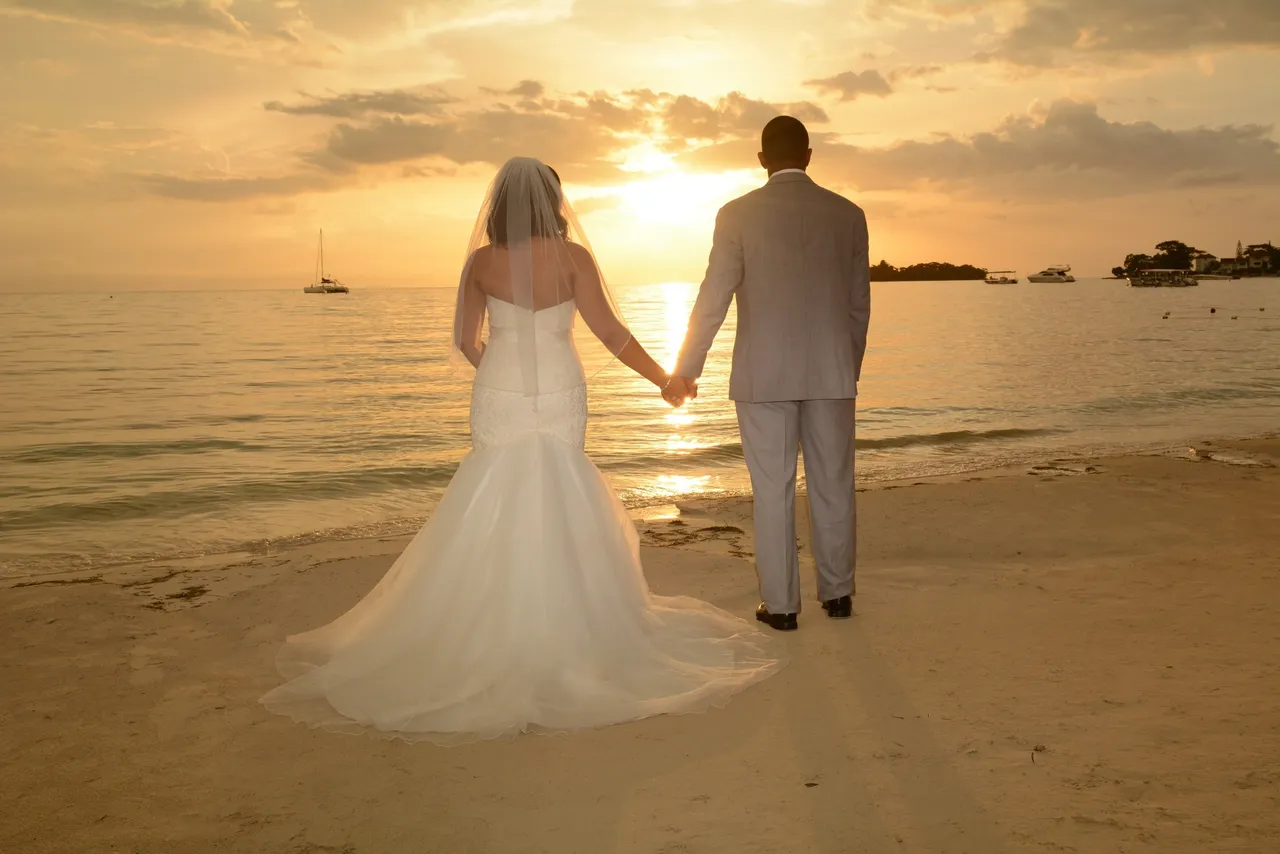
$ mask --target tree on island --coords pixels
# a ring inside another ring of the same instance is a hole
[[[1131,276],[1144,269],[1167,269],[1190,270],[1194,256],[1205,254],[1201,250],[1176,240],[1167,240],[1156,245],[1156,255],[1136,253],[1127,255],[1123,265],[1112,269],[1112,274],[1117,277]]]
[[[1171,240],[1156,244],[1157,253],[1153,260],[1162,268],[1170,269],[1187,270],[1191,269],[1193,256],[1203,251],[1176,240]]]
[[[1156,245],[1156,255],[1132,254],[1126,256],[1123,266],[1113,267],[1112,274],[1117,277],[1126,277],[1146,269],[1168,269],[1189,270],[1199,261],[1205,261],[1198,272],[1215,273],[1222,270],[1222,263],[1211,254],[1177,240],[1169,240]],[[1269,243],[1244,246],[1238,242],[1234,266],[1227,268],[1231,273],[1247,275],[1263,275],[1280,272],[1280,248]],[[1248,264],[1249,259],[1264,259],[1261,267]]]
[[[899,268],[889,264],[885,259],[870,267],[870,280],[875,282],[892,281],[946,281],[979,280],[985,278],[987,269],[968,265],[959,265],[943,262],[927,262]]]

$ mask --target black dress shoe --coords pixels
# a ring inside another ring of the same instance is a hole
[[[822,602],[822,607],[827,613],[830,618],[841,619],[852,617],[852,597],[847,595],[835,599],[827,600]]]
[[[795,631],[798,627],[797,613],[774,614],[769,612],[765,605],[761,603],[756,612],[756,619],[777,631]]]

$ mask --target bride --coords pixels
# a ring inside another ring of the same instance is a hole
[[[705,711],[782,667],[783,651],[751,625],[703,601],[650,594],[642,573],[636,529],[616,495],[583,452],[587,414],[586,377],[570,332],[577,314],[624,365],[662,389],[669,379],[624,325],[552,169],[532,158],[513,158],[499,170],[482,207],[458,291],[454,328],[454,356],[476,368],[471,401],[472,452],[462,461],[437,510],[373,590],[349,611],[326,626],[288,638],[276,662],[287,681],[261,698],[267,709],[325,729],[441,743],[602,726],[656,715]]]

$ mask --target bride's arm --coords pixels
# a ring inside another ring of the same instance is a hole
[[[594,258],[588,250],[579,245],[570,243],[568,247],[574,268],[574,296],[578,312],[594,335],[625,365],[660,388],[665,388],[669,381],[669,375],[656,362],[633,336],[616,312],[606,293]]]
[[[479,338],[486,308],[485,295],[481,289],[477,272],[477,263],[480,254],[478,250],[467,262],[461,296],[461,318],[459,326],[460,336],[458,348],[473,367],[478,368],[486,345]]]

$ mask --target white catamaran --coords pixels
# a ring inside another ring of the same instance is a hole
[[[985,282],[989,284],[1017,284],[1018,280],[1013,270],[1002,270],[998,271],[989,271],[985,278]]]
[[[323,228],[320,233],[315,278],[312,284],[304,287],[304,293],[321,293],[325,294],[338,293],[345,294],[349,293],[349,287],[335,279],[325,276],[324,271],[323,240]]]

